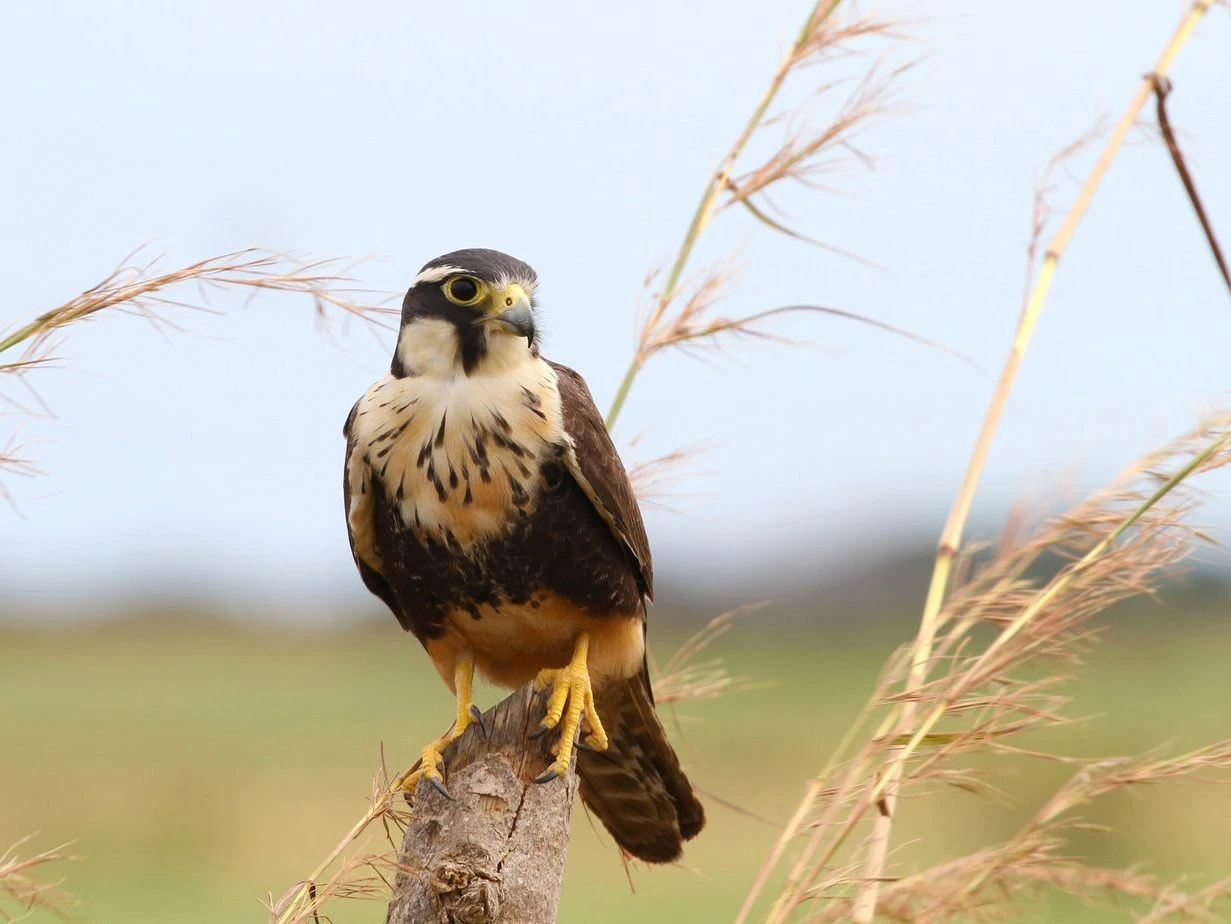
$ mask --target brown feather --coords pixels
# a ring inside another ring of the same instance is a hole
[[[344,508],[346,513],[348,537],[353,557],[365,586],[391,609],[405,629],[410,629],[398,606],[395,593],[380,571],[380,562],[376,550],[373,529],[372,505],[376,499],[369,468],[356,451],[356,444],[352,429],[359,407],[358,402],[349,413],[343,428],[343,434],[347,441],[343,481]],[[352,511],[352,501],[355,491],[361,491],[364,500]]]
[[[621,848],[633,856],[647,862],[672,862],[681,856],[683,842],[697,835],[705,824],[704,812],[651,704],[648,678],[643,668],[639,675],[609,684],[596,693],[596,707],[608,736],[609,748],[602,752],[579,752],[578,760],[581,799],[599,818]]]
[[[546,360],[556,373],[562,408],[564,429],[573,442],[575,467],[572,474],[629,553],[637,570],[643,594],[653,600],[653,575],[650,548],[641,513],[628,476],[600,413],[582,376],[571,368]]]

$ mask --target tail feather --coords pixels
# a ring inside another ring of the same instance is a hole
[[[697,835],[704,825],[704,812],[653,708],[648,679],[644,673],[626,680],[605,685],[596,693],[596,708],[610,742],[605,752],[579,752],[578,763],[582,801],[594,812],[623,850],[646,862],[672,862],[681,856],[683,842]]]

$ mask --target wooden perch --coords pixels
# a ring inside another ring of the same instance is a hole
[[[399,871],[385,924],[550,924],[555,921],[570,832],[571,809],[579,784],[575,773],[542,785],[531,782],[554,759],[549,750],[554,734],[531,740],[545,710],[546,693],[536,694],[532,684],[522,687],[483,716],[486,733],[475,723],[444,752],[446,782],[453,802],[421,780],[414,794],[413,812],[398,855]]]

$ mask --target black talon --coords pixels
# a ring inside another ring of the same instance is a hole
[[[560,775],[554,763],[546,769],[546,771],[534,778],[533,782],[537,784],[543,784],[551,781],[555,779]]]
[[[544,725],[540,725],[540,727],[530,734],[529,738],[533,740],[542,737],[552,730],[553,726]]]
[[[575,742],[575,749],[581,751],[595,753],[597,750],[581,738]]]
[[[429,777],[429,781],[435,790],[447,799],[451,801],[455,801],[454,797],[446,787],[442,780],[436,777]]]
[[[472,720],[479,726],[484,737],[486,738],[488,734],[484,722],[482,713],[478,708],[476,704],[472,703],[469,708],[469,714]]]

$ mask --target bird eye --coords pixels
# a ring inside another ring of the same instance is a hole
[[[479,292],[479,286],[477,280],[467,276],[459,276],[451,279],[445,284],[445,292],[450,301],[463,306],[473,304],[478,300]]]

